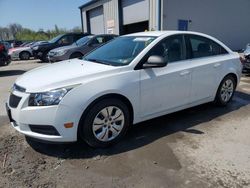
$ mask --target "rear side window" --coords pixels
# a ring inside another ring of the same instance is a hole
[[[105,40],[103,36],[99,36],[101,37],[97,37],[92,40],[92,44],[101,44],[105,42]]]
[[[58,42],[58,44],[66,44],[64,45],[72,44],[74,41],[74,39],[72,35],[65,35],[67,36],[63,36]]]
[[[79,34],[75,34],[74,37],[74,41],[76,41],[86,36],[87,35]]]
[[[192,35],[188,35],[186,36],[187,50],[188,58],[197,58],[213,56],[225,54],[229,53],[223,48],[223,47],[212,40],[209,39],[201,36]]]
[[[106,36],[105,41],[107,42],[114,39],[116,37],[114,36]]]

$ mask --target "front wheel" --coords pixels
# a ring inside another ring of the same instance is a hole
[[[29,60],[31,55],[30,54],[29,52],[21,52],[20,55],[20,59],[23,60]]]
[[[44,52],[41,59],[43,62],[49,62],[48,56],[48,52]]]
[[[123,102],[117,99],[104,99],[91,107],[84,118],[81,122],[79,126],[80,135],[90,146],[95,147],[106,147],[119,141],[125,134],[129,126],[130,122],[130,116],[128,108]]]
[[[228,104],[232,99],[235,92],[236,86],[236,81],[234,77],[230,75],[227,75],[222,81],[218,89],[215,100],[215,103],[221,106],[224,106]]]

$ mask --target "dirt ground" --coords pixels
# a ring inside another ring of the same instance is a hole
[[[14,62],[7,67],[0,67],[0,187],[82,187],[150,187],[154,188],[165,187],[195,188],[210,187],[250,187],[250,93],[250,76],[244,75],[232,103],[224,108],[216,107],[211,104],[206,104],[139,124],[131,127],[127,135],[119,144],[107,149],[93,149],[81,142],[63,145],[56,144],[52,145],[39,143],[31,140],[16,132],[10,125],[4,109],[4,103],[7,99],[11,85],[18,76],[28,70],[43,65],[34,60],[25,62],[20,61]]]

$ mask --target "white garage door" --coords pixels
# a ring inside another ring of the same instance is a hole
[[[103,7],[101,6],[96,8],[92,10],[91,10],[88,12],[90,28],[90,33],[93,34],[103,34],[104,32],[104,22]]]
[[[149,20],[149,0],[122,0],[123,18],[123,25],[124,25],[141,22]]]

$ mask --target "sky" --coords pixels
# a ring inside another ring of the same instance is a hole
[[[20,23],[23,27],[28,28],[35,30],[44,29],[42,30],[53,29],[55,26],[55,24],[60,28],[72,29],[74,27],[79,26],[80,28],[81,24],[80,10],[81,9],[77,8],[90,0],[0,0],[0,27],[5,27],[12,23]]]

